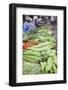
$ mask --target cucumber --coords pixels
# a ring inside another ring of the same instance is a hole
[[[57,59],[56,59],[52,61],[55,63],[53,64],[57,65]]]
[[[27,57],[31,59],[37,59],[39,60],[42,59],[36,56],[34,56],[24,55],[24,57]]]
[[[54,73],[57,73],[57,68],[53,62],[53,69]]]
[[[39,51],[48,50],[48,49],[53,47],[53,45],[49,45],[44,47],[38,48],[33,48],[33,47],[29,49],[35,51]]]
[[[40,57],[41,56],[39,51],[38,53],[37,51],[35,52],[36,51],[27,50],[22,53],[25,55],[29,55],[36,56]]]
[[[52,67],[53,61],[51,60],[53,59],[49,57],[47,63],[48,67],[48,71],[50,71]]]
[[[45,65],[46,67],[46,62],[40,62],[41,66],[42,73],[43,71],[44,73]]]
[[[41,58],[37,56],[28,55],[24,55],[22,56],[34,59],[41,59]]]
[[[45,73],[48,73],[48,65],[46,63],[45,69]]]
[[[30,56],[24,55],[23,58],[25,61],[31,62],[35,62],[35,63],[39,61],[42,61],[42,59],[38,57],[34,56]]]
[[[38,61],[34,59],[34,60],[27,57],[22,58],[25,59],[23,60],[29,62],[34,63],[38,63]]]
[[[24,59],[23,57],[24,61],[25,61],[33,63],[37,63],[38,61],[30,59],[27,57],[25,57]]]
[[[52,44],[49,42],[44,42],[46,43],[41,43],[37,45],[33,46],[27,49],[34,48],[39,48],[50,45]]]
[[[50,73],[52,74],[53,73],[53,69],[51,67]]]

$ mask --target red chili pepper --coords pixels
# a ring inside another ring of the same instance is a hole
[[[24,43],[23,45],[23,49],[27,49],[29,46],[29,44],[28,43]]]

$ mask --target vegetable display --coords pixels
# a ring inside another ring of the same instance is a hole
[[[23,49],[24,49],[23,54],[23,61],[24,59],[23,68],[23,73],[24,75],[28,74],[32,74],[30,75],[35,74],[52,74],[57,73],[57,67],[58,69],[57,64],[57,52],[56,48],[57,46],[56,41],[51,31],[50,31],[45,27],[40,27],[42,28],[37,28],[39,29],[35,31],[37,32],[31,33],[30,32],[25,34],[24,37],[25,35],[23,42],[27,44],[24,44]],[[29,40],[31,40],[34,42],[32,43],[30,42],[29,44]]]

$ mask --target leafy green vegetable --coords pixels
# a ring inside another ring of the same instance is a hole
[[[40,65],[38,64],[36,64],[28,62],[24,62],[23,69],[23,73],[24,75],[28,74],[32,74],[30,75],[35,74],[39,74],[41,70],[40,67]]]
[[[48,69],[48,71],[50,71],[52,67],[52,58],[50,56],[47,61]]]
[[[41,62],[41,69],[43,73],[46,65],[46,62]]]

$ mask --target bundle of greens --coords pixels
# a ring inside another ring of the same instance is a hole
[[[23,67],[23,73],[24,75],[28,74],[32,74],[30,75],[35,74],[40,74],[41,69],[39,64],[32,63],[28,62],[25,61],[23,65],[24,69]]]

